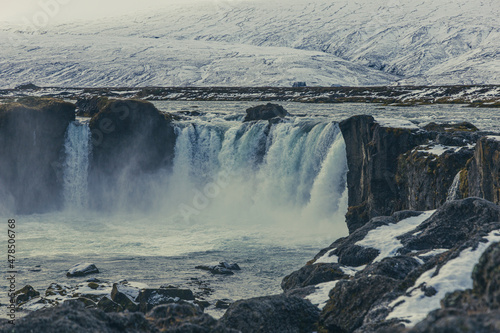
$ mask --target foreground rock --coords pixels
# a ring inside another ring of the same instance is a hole
[[[473,288],[468,290],[455,292],[447,295],[442,302],[442,308],[431,313],[421,322],[407,332],[418,333],[456,332],[458,328],[463,332],[500,332],[500,242],[492,245],[487,249],[474,269],[472,274],[473,282]]]
[[[319,314],[319,310],[306,300],[296,297],[291,297],[283,295],[260,297],[246,300],[238,301],[231,305],[220,321],[223,326],[245,332],[313,332],[316,328],[316,324]]]
[[[277,104],[268,103],[265,105],[261,105],[247,109],[246,112],[247,114],[244,120],[245,122],[259,120],[269,120],[273,118],[283,118],[288,115],[288,112],[281,106]]]
[[[89,263],[79,263],[74,266],[70,269],[68,271],[66,275],[69,277],[77,277],[82,276],[99,273],[99,271],[95,264]]]
[[[471,273],[475,264],[490,242],[500,241],[500,206],[479,198],[470,198],[447,202],[434,213],[409,211],[396,213],[389,217],[376,217],[347,237],[338,240],[317,255],[308,265],[286,277],[281,285],[288,294],[310,294],[305,297],[322,308],[318,329],[330,332],[370,332],[395,331],[414,325],[425,318],[429,312],[440,307],[440,300],[458,288],[466,289],[472,287]],[[491,262],[488,267],[493,267],[496,262]]]

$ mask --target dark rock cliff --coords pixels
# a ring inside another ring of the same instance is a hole
[[[91,120],[90,125],[92,136],[92,159],[89,177],[89,189],[93,193],[91,205],[98,209],[106,209],[114,200],[114,196],[122,190],[117,186],[119,182],[125,179],[129,184],[130,193],[121,193],[122,197],[130,194],[123,203],[135,201],[142,194],[133,192],[134,180],[138,178],[137,175],[147,173],[152,174],[160,169],[169,165],[173,159],[175,142],[175,134],[170,117],[161,113],[149,102],[134,100],[116,100],[107,102]]]
[[[5,212],[11,211],[20,214],[28,214],[44,212],[57,209],[62,205],[61,193],[62,189],[62,162],[64,158],[64,150],[65,134],[69,123],[75,119],[75,105],[54,99],[25,98],[16,103],[0,105],[0,211]]]
[[[415,130],[383,127],[376,122],[372,116],[354,116],[340,123],[340,127],[346,143],[346,151],[349,171],[347,177],[349,210],[347,214],[347,222],[350,233],[354,231],[375,216],[389,215],[401,207],[398,187],[396,176],[399,156],[414,147],[425,142],[428,137]]]
[[[349,170],[347,180],[349,190],[348,197],[349,208],[346,217],[348,228],[351,233],[374,217],[388,215],[401,210],[426,210],[438,208],[446,202],[449,190],[458,172],[467,166],[467,162],[473,155],[472,145],[482,136],[473,125],[468,123],[450,124],[430,124],[423,128],[401,128],[380,126],[372,116],[355,116],[340,122],[340,127],[346,143],[346,151]],[[471,171],[469,177],[472,190],[465,197],[473,195],[482,197],[493,201],[495,189],[477,183],[495,186],[498,195],[498,166],[498,153],[494,153],[495,148],[486,151],[482,148],[487,141],[483,141],[476,151],[475,163],[470,163]],[[444,151],[439,153],[434,152],[435,146]]]
[[[496,203],[500,204],[500,141],[492,137],[482,137],[477,143],[473,158],[467,163],[467,167],[461,172],[460,192],[462,197],[475,196],[481,197]]]

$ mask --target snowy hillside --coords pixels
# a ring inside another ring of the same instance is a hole
[[[7,46],[0,55],[0,88],[11,87],[30,80],[39,85],[90,86],[137,86],[156,85],[167,86],[208,85],[231,86],[290,86],[296,81],[305,81],[309,86],[352,85],[421,84],[492,84],[500,82],[500,20],[497,0],[474,2],[463,0],[424,0],[330,1],[324,0],[302,1],[297,0],[277,1],[212,0],[202,2],[194,1],[165,5],[164,10],[153,13],[138,13],[129,16],[91,22],[75,22],[46,28],[40,31],[0,23],[0,37]]]

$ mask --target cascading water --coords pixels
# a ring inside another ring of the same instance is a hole
[[[446,202],[451,201],[458,199],[458,193],[460,185],[460,179],[461,171],[459,171],[454,178],[453,182],[448,191]]]
[[[343,217],[346,207],[345,199],[347,166],[344,142],[337,123],[296,119],[294,121],[275,124],[270,127],[268,122],[247,123],[229,122],[217,124],[202,121],[179,123],[177,129],[176,155],[170,185],[173,190],[170,202],[176,202],[179,213],[184,220],[197,221],[208,216],[215,218],[219,222],[276,224],[288,227],[301,225],[305,226],[323,220],[333,219],[335,213],[339,212],[339,216]],[[335,227],[339,236],[345,233],[344,220],[340,217],[340,222]]]
[[[91,154],[90,143],[91,133],[87,122],[81,122],[77,120],[69,125],[66,134],[65,151],[66,159],[64,165],[63,177],[64,181],[63,193],[65,202],[65,208],[70,209],[82,209],[87,208],[88,202],[88,175],[90,155]]]

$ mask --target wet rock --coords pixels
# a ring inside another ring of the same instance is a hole
[[[107,313],[114,312],[120,312],[124,311],[124,308],[119,304],[110,299],[110,298],[106,296],[102,298],[101,298],[99,302],[97,303],[97,307]]]
[[[225,299],[223,300],[217,300],[215,307],[219,309],[228,309],[232,302],[229,300]]]
[[[19,290],[14,293],[16,302],[16,304],[21,304],[26,302],[32,299],[40,296],[40,292],[36,291],[32,286],[28,285],[26,285],[26,286]]]
[[[477,143],[473,158],[468,163],[461,174],[460,183],[460,190],[462,197],[477,196],[493,202],[500,205],[500,141],[487,137],[482,137]]]
[[[288,115],[288,112],[281,106],[277,104],[268,103],[265,105],[261,105],[247,109],[246,112],[247,114],[244,120],[244,122],[259,120],[269,120],[276,117],[282,118]]]
[[[348,276],[339,268],[339,264],[331,263],[333,264],[323,263],[315,264],[307,265],[285,277],[280,285],[285,292],[292,289],[300,288],[325,282],[348,278]]]
[[[319,314],[319,310],[309,302],[303,299],[297,297],[281,295],[261,297],[238,301],[232,304],[220,320],[219,323],[225,327],[246,332],[311,332],[316,330],[316,324]]]
[[[396,211],[400,197],[396,181],[397,165],[398,157],[404,153],[428,140],[428,135],[419,131],[410,129],[381,127],[372,116],[355,116],[341,122],[339,125],[345,140],[348,166],[347,183],[349,188],[356,188],[355,192],[349,190],[348,199],[349,210],[346,216],[348,227],[351,233],[369,221],[372,217],[390,215]]]
[[[124,310],[135,311],[139,311],[139,304],[135,300],[135,291],[131,293],[131,291],[126,284],[119,283],[115,283],[111,292],[111,300],[116,303],[120,305]]]
[[[171,288],[161,288],[159,289],[144,289],[140,291],[136,299],[136,302],[139,303],[139,310],[145,313],[149,311],[155,307],[162,304],[166,304],[178,302],[182,300],[195,300],[194,296],[191,290],[187,289]]]
[[[240,270],[240,268],[237,263],[229,264],[225,262],[221,262],[217,265],[199,265],[194,268],[204,270],[210,271],[212,274],[223,275],[232,275],[234,274],[233,270]]]
[[[96,264],[88,263],[80,263],[73,266],[73,267],[69,269],[66,275],[69,277],[76,277],[99,273],[99,271],[95,265]]]
[[[95,209],[109,210],[117,202],[115,194],[120,192],[120,179],[127,179],[129,188],[142,187],[144,184],[135,183],[135,179],[142,179],[137,175],[146,174],[152,174],[161,169],[169,167],[173,160],[176,137],[174,129],[171,123],[171,116],[162,113],[151,103],[138,100],[110,100],[91,120],[89,124],[92,135],[92,159],[89,172],[89,191],[93,193],[90,204]],[[144,201],[144,191],[128,191],[121,196],[120,204],[125,205]]]
[[[408,275],[411,272],[415,269],[421,265],[415,258],[407,256],[397,256],[395,257],[391,257],[385,258],[380,261],[369,266],[363,271],[363,274],[370,275],[370,274],[384,276],[397,280],[404,280]]]
[[[423,127],[423,128],[428,131],[443,132],[451,133],[452,132],[477,132],[478,128],[472,124],[468,122],[452,123],[445,123],[439,124],[432,122]]]
[[[202,309],[196,305],[185,302],[177,303],[157,306],[146,315],[154,324],[159,329],[163,332],[193,333],[197,332],[201,333],[216,332],[233,332],[220,325],[216,330],[217,321],[209,315],[203,313]]]
[[[30,313],[26,317],[16,320],[16,326],[4,322],[0,324],[0,332],[67,332],[92,333],[96,332],[119,333],[158,332],[158,329],[153,325],[140,313],[105,313],[100,310],[94,309],[86,309],[82,302],[66,302],[63,305]]]
[[[45,296],[56,296],[54,295],[62,296],[66,296],[70,287],[68,286],[61,285],[56,283],[52,283],[46,290],[45,292]]]

